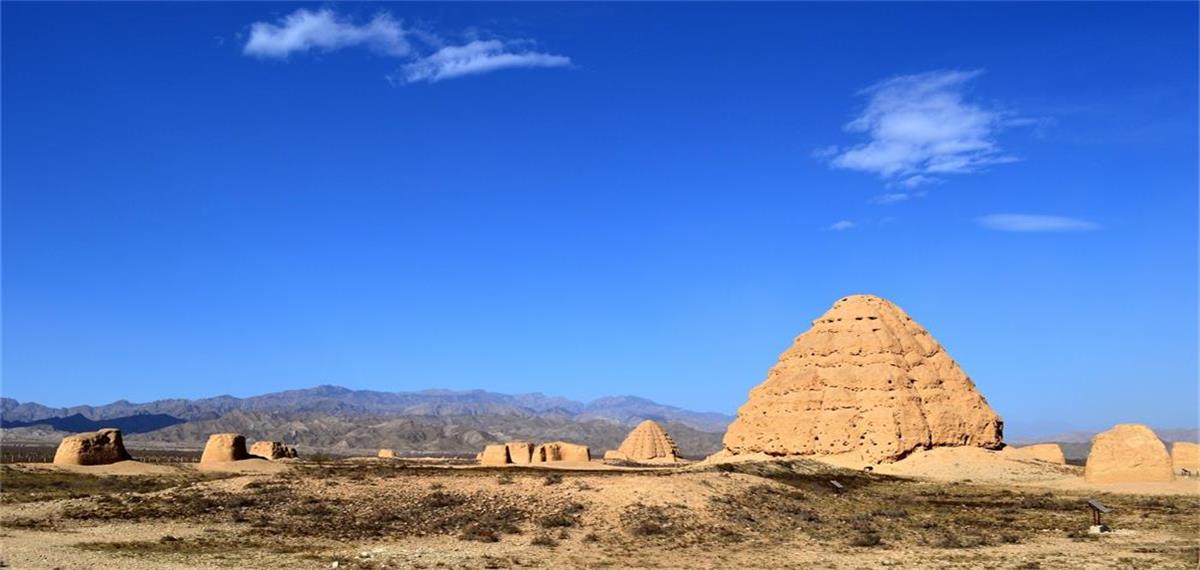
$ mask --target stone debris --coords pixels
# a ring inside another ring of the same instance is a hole
[[[991,409],[972,381],[931,334],[893,303],[873,295],[856,295],[840,299],[783,353],[763,383],[754,388],[724,437],[724,448],[733,454],[804,455],[831,455],[857,453],[865,461],[877,463],[899,460],[913,451],[941,446],[975,446],[994,450],[1002,445],[1002,419]]]
[[[1164,444],[1149,427],[1139,424],[1119,424],[1108,431],[1098,434],[1093,438],[1085,469],[1086,481],[1093,483],[1161,482],[1173,481],[1174,476],[1171,458]]]
[[[220,463],[250,459],[251,457],[247,450],[244,436],[233,433],[211,434],[203,451],[200,464]]]
[[[97,431],[76,434],[64,437],[57,449],[53,460],[53,464],[64,465],[104,465],[133,459],[124,448],[121,431],[113,428],[105,428]]]

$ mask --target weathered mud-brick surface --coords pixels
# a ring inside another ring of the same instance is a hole
[[[625,459],[635,461],[675,461],[678,457],[678,450],[675,442],[659,424],[651,420],[645,420],[633,429],[618,448],[617,453],[611,456],[615,459]]]
[[[1172,460],[1173,468],[1178,471],[1186,470],[1194,474],[1200,472],[1200,445],[1190,442],[1176,442],[1172,444]]]
[[[532,462],[533,458],[534,444],[529,442],[510,442],[506,444],[509,460],[512,464],[528,464]]]
[[[485,447],[484,451],[480,454],[479,458],[481,465],[505,465],[509,463],[508,449],[506,444],[493,444]]]
[[[53,460],[53,464],[66,465],[101,465],[114,463],[132,459],[124,448],[121,432],[117,429],[108,428],[93,432],[81,433],[65,437],[60,443]]]
[[[1088,482],[1099,483],[1151,482],[1162,482],[1174,480],[1171,458],[1164,444],[1149,427],[1139,424],[1119,424],[1108,431],[1098,434],[1093,438],[1085,469],[1085,476]]]
[[[533,462],[537,463],[544,462],[556,462],[560,461],[577,462],[586,462],[590,461],[590,450],[587,446],[565,442],[550,442],[536,446],[533,455]]]
[[[859,453],[865,460],[877,462],[894,461],[913,451],[938,446],[975,446],[994,449],[1001,445],[1003,424],[968,376],[932,336],[897,306],[877,296],[857,295],[840,299],[783,353],[763,383],[754,388],[724,437],[724,447],[733,454],[764,452],[771,455]]]
[[[281,442],[271,441],[257,441],[250,449],[250,454],[254,456],[265,458],[271,460],[297,458],[297,453],[295,449],[286,445]]]
[[[204,464],[211,463],[218,463],[248,459],[250,455],[247,451],[244,436],[232,433],[211,434],[203,451],[200,463]]]

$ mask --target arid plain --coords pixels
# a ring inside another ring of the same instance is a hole
[[[959,366],[923,327],[894,305],[876,296],[843,297],[787,350],[742,407],[724,437],[723,449],[708,457],[683,458],[667,430],[650,419],[637,425],[616,449],[601,450],[566,441],[490,442],[473,457],[426,459],[384,448],[372,457],[310,455],[283,442],[258,441],[251,447],[239,433],[212,434],[203,453],[141,455],[125,448],[118,429],[64,437],[51,462],[12,462],[3,466],[0,505],[4,564],[20,568],[424,568],[599,567],[673,568],[786,567],[847,568],[1195,568],[1200,561],[1200,468],[1194,443],[1165,444],[1146,426],[1124,423],[1094,437],[1086,462],[1068,462],[1057,444],[1014,447],[1003,440],[1003,422]]]

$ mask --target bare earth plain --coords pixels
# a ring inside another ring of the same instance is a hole
[[[133,462],[63,469],[44,464],[13,464],[0,467],[0,561],[12,568],[628,568],[882,568],[1196,568],[1200,561],[1200,483],[1193,479],[1162,486],[1104,488],[1082,484],[1081,467],[1012,460],[994,452],[949,453],[936,450],[868,471],[804,459],[713,461],[674,467],[630,469],[595,462],[554,468],[467,466],[460,461],[350,459],[282,462],[269,469],[200,470],[193,464],[151,466]],[[1088,498],[1098,499],[1114,510],[1104,519],[1114,532],[1089,535]]]

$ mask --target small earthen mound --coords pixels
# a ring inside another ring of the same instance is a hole
[[[1120,424],[1109,430],[1093,437],[1091,450],[1088,456],[1085,471],[1086,481],[1093,483],[1161,482],[1173,481],[1173,471],[1170,457],[1165,446],[1149,427],[1139,424]]]
[[[77,434],[65,437],[60,444],[53,459],[53,464],[64,465],[104,465],[132,459],[123,446],[122,436],[120,430],[111,428],[105,428],[97,431]]]
[[[1172,444],[1172,454],[1171,454],[1173,469],[1177,471],[1181,471],[1185,470],[1194,475],[1200,473],[1200,445],[1192,442],[1176,442]]]
[[[396,452],[392,449],[380,449],[377,454],[377,457],[387,459],[396,458],[397,456]]]
[[[651,420],[644,420],[627,435],[615,454],[606,453],[605,458],[617,459],[641,462],[673,462],[678,460],[678,450],[676,444],[662,427],[657,423]]]
[[[537,446],[534,451],[533,458],[534,463],[565,461],[572,462],[589,462],[591,458],[590,454],[590,450],[587,446],[560,441],[547,443]]]
[[[297,453],[295,449],[286,445],[281,442],[271,441],[258,441],[250,448],[250,455],[264,458],[270,460],[289,459],[293,459],[297,457]]]
[[[247,451],[244,436],[232,433],[211,434],[201,456],[201,464],[219,463],[243,460],[252,458]]]
[[[1066,465],[1066,458],[1059,444],[1047,443],[1018,447],[1006,448],[1011,450],[1012,456],[1017,458],[1035,460],[1058,464]]]
[[[931,334],[894,304],[877,296],[857,295],[840,299],[783,353],[762,384],[754,387],[724,436],[724,448],[733,454],[806,455],[856,454],[873,463],[895,461],[914,451],[934,447],[972,446],[995,450],[1002,445],[1002,421],[978,391],[972,381]]]

